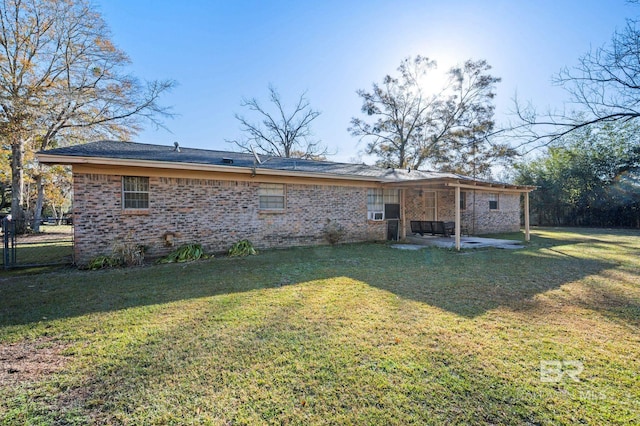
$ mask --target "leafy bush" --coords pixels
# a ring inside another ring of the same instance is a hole
[[[174,251],[159,260],[158,263],[180,263],[198,260],[202,258],[208,258],[209,256],[205,254],[201,244],[194,243],[190,244],[183,245],[178,248]]]
[[[120,266],[121,264],[120,260],[111,256],[102,255],[94,258],[90,260],[86,267],[90,270],[95,270],[113,267]]]
[[[249,240],[245,239],[237,242],[229,249],[228,253],[230,257],[242,257],[250,255],[256,255],[257,253],[252,244]]]
[[[123,266],[137,266],[143,264],[146,247],[127,238],[123,241],[118,241],[113,244],[111,255],[100,255],[90,260],[86,267],[91,270]]]
[[[327,223],[324,228],[323,231],[324,238],[332,245],[338,243],[344,236],[346,232],[342,226],[335,221],[327,220]]]

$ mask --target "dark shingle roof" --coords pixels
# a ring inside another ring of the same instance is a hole
[[[82,157],[148,161],[172,163],[186,163],[202,165],[223,166],[249,168],[254,167],[256,162],[253,154],[234,152],[199,149],[180,147],[179,153],[173,146],[169,146],[117,141],[100,141],[95,142],[43,151],[39,154],[67,157]],[[387,169],[361,164],[355,164],[266,156],[260,155],[261,164],[257,165],[258,170],[262,169],[277,170],[292,172],[323,174],[330,176],[350,176],[390,182],[439,179],[474,180],[468,177],[456,174],[399,169]]]

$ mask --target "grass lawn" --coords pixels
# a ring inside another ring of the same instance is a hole
[[[71,270],[30,275],[0,275],[0,424],[381,424],[545,424],[640,424],[640,233],[628,231],[541,229],[533,231],[532,242],[523,250],[486,249],[459,252],[429,247],[419,251],[396,250],[385,244],[362,244],[266,251],[248,258],[217,258],[189,264],[173,264],[90,272]]]
[[[16,239],[16,266],[22,268],[27,265],[68,264],[72,264],[73,244],[73,230],[72,226],[66,225],[42,225],[40,228],[41,232],[36,234],[19,235]],[[4,258],[4,247],[0,247],[0,252]]]

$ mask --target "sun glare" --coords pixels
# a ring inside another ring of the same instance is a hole
[[[465,58],[455,58],[450,55],[440,51],[435,51],[428,57],[431,59],[436,61],[438,67],[431,69],[423,76],[419,80],[419,84],[421,88],[425,93],[434,95],[443,92],[449,81],[448,71],[453,67],[459,65],[464,62]]]
[[[441,67],[439,64],[438,68],[430,70],[426,75],[422,76],[419,80],[419,85],[422,90],[427,94],[434,95],[442,92],[445,88],[448,82],[447,70],[451,67]]]

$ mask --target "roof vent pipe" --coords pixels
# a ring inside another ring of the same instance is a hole
[[[181,152],[179,144],[176,140],[174,143],[174,148],[175,146],[174,151],[177,152]]]

